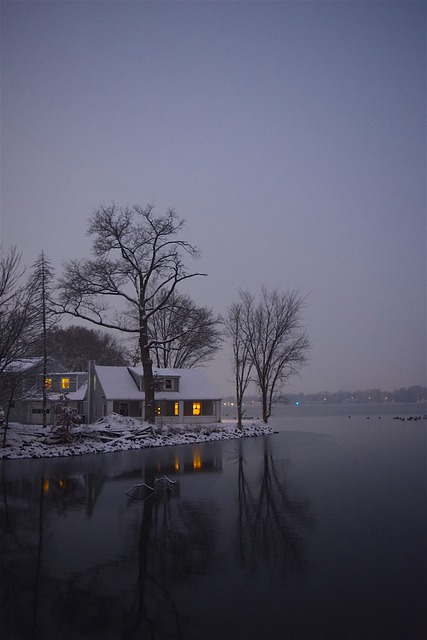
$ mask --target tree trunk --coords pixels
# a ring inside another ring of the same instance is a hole
[[[143,369],[144,387],[145,400],[144,409],[144,420],[151,424],[155,424],[155,392],[154,387],[153,364],[150,356],[150,352],[148,344],[148,337],[147,324],[145,318],[141,317],[140,320],[140,343],[141,361]]]
[[[241,399],[238,398],[237,401],[237,425],[239,429],[242,429],[243,412],[242,407],[242,403]]]
[[[269,407],[267,399],[267,395],[265,391],[262,391],[262,414],[264,423],[268,423],[268,419],[270,415]]]

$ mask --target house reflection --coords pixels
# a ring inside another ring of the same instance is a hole
[[[205,452],[200,446],[184,447],[180,452],[160,450],[156,452],[144,452],[144,464],[123,472],[104,473],[64,474],[56,476],[49,474],[42,478],[42,490],[47,504],[54,505],[55,510],[60,513],[64,513],[70,508],[83,510],[88,518],[92,518],[97,502],[107,483],[122,481],[127,478],[131,482],[147,481],[153,483],[155,479],[165,475],[176,482],[185,475],[196,474],[221,473],[223,469],[222,455]],[[30,482],[22,481],[11,487],[10,498],[14,495],[28,498],[32,495],[37,500],[39,496],[40,488],[39,481]],[[174,495],[179,496],[178,485]]]
[[[178,452],[162,452],[162,457],[154,458],[145,465],[145,471],[149,473],[153,470],[159,475],[175,475],[180,476],[195,473],[215,473],[222,472],[223,468],[222,461],[222,452],[220,455],[207,452],[197,445],[193,447],[186,447]]]
[[[82,509],[89,518],[92,516],[98,498],[105,484],[107,477],[93,474],[85,474],[83,475],[75,475],[55,477],[44,477],[42,480],[42,490],[47,502],[53,504],[58,512],[65,513],[69,508],[78,509]]]

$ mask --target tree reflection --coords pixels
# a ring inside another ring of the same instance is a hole
[[[132,624],[129,628],[129,638],[181,638],[186,621],[180,613],[172,595],[174,587],[181,582],[190,580],[194,576],[206,571],[215,562],[215,533],[209,525],[209,514],[200,509],[194,510],[189,501],[179,501],[174,499],[174,490],[161,489],[144,501],[140,527],[138,546],[138,573],[131,618]],[[154,468],[146,470],[145,482],[152,487],[154,483]]]
[[[196,509],[192,500],[180,500],[179,481],[172,491],[162,488],[145,501],[126,500],[124,490],[122,503],[129,515],[121,528],[118,522],[110,523],[120,531],[115,542],[108,540],[109,530],[99,530],[97,501],[106,482],[113,488],[114,483],[143,475],[144,481],[151,486],[162,472],[154,456],[147,456],[145,466],[112,476],[83,474],[50,476],[42,474],[32,482],[16,479],[10,483],[3,482],[2,531],[2,627],[7,633],[6,638],[67,638],[92,639],[181,638],[188,623],[180,613],[174,598],[176,587],[205,572],[214,565],[216,550],[215,531],[211,524],[212,503]],[[173,457],[171,465],[178,475],[216,471],[221,468],[220,460],[201,460],[194,466],[187,447],[181,465]],[[105,552],[91,556],[85,546],[82,513],[92,522],[84,526],[93,538],[98,532],[100,545],[107,539]],[[58,567],[53,562],[67,551],[61,549],[60,532],[66,527],[68,542],[77,562]],[[76,528],[77,539],[73,542],[70,525]],[[120,513],[115,506],[111,513],[117,519]],[[80,544],[83,561],[79,555]]]
[[[266,437],[264,441],[264,447],[261,470],[255,475],[252,467],[247,474],[247,467],[243,453],[244,442],[239,439],[236,459],[238,471],[238,490],[237,537],[236,542],[238,558],[241,564],[256,569],[261,562],[269,566],[273,574],[279,574],[283,579],[289,571],[300,572],[304,570],[306,565],[302,535],[303,531],[311,531],[314,525],[314,518],[310,515],[308,499],[300,498],[288,488],[284,475],[280,473],[275,459],[271,451],[271,439]]]
[[[104,473],[63,473],[64,465],[56,476],[40,468],[40,475],[31,481],[15,476],[13,482],[3,481],[1,560],[2,622],[8,638],[52,638],[101,640],[180,638],[189,637],[191,620],[183,615],[182,594],[187,591],[193,594],[224,566],[224,549],[229,549],[230,535],[240,565],[246,569],[268,568],[274,577],[284,577],[288,571],[301,571],[305,568],[304,532],[314,526],[307,501],[297,496],[286,481],[283,467],[270,450],[270,438],[263,438],[264,450],[247,464],[244,458],[246,440],[237,440],[237,527],[218,529],[219,514],[226,514],[221,498],[221,487],[231,496],[222,471],[222,449],[220,445],[205,448],[187,447],[141,455],[134,466],[118,465],[117,472]],[[166,487],[155,491],[145,500],[134,500],[125,494],[132,480],[154,486],[154,480],[164,474],[177,481],[170,492]],[[198,494],[199,478],[205,473],[203,485],[219,491],[213,499],[194,499]],[[181,497],[181,484],[192,491]],[[192,473],[196,483],[188,482]],[[63,556],[71,552],[70,561]]]

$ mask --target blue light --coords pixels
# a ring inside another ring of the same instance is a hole
[[[300,402],[298,401],[296,401],[295,404],[297,406],[299,406]]]

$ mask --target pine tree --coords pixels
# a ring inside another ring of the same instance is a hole
[[[42,250],[33,266],[33,271],[29,281],[29,286],[32,290],[33,294],[33,302],[41,333],[41,337],[43,357],[42,408],[43,427],[47,426],[47,405],[48,395],[46,386],[48,354],[47,341],[47,335],[48,331],[54,324],[55,318],[51,301],[53,289],[54,272],[48,259]]]

